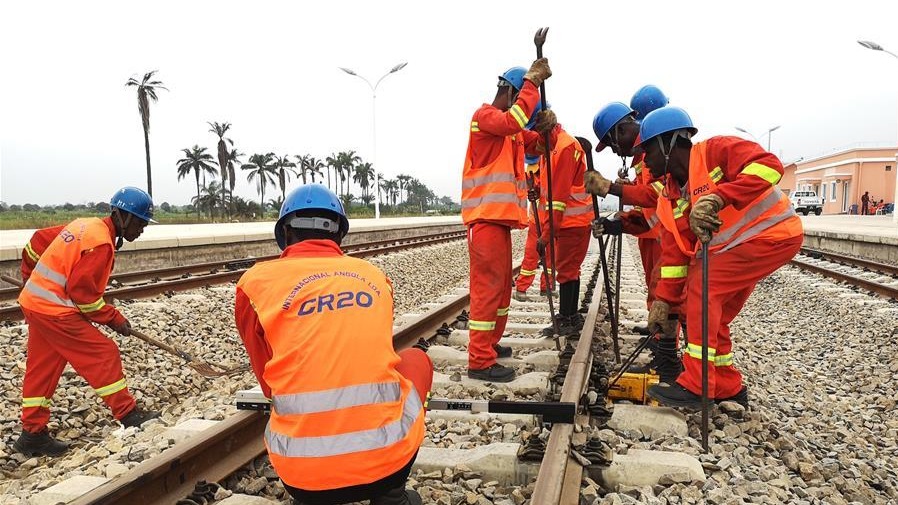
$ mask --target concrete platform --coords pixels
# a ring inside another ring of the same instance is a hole
[[[892,216],[828,215],[822,216],[801,216],[805,234],[804,246],[859,257],[890,264],[898,263],[898,225],[892,222]]]

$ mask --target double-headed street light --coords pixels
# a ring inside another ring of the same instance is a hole
[[[865,48],[886,53],[898,59],[898,55],[887,50],[877,43],[870,41],[865,41],[857,40],[858,43]],[[893,215],[892,219],[893,223],[898,223],[898,208],[894,208],[898,203],[898,175],[896,175],[896,182],[895,193],[893,199]],[[896,154],[896,170],[898,170],[898,154]]]
[[[734,128],[739,131],[747,134],[753,137],[757,143],[761,139],[759,138],[763,138],[764,134],[768,136],[768,144],[767,151],[770,152],[771,146],[772,132],[780,128],[782,125],[777,125],[767,130],[767,132],[757,137],[745,129],[738,126]]]
[[[350,69],[342,67],[339,69],[350,75],[358,77],[368,85],[372,92],[372,138],[373,148],[372,165],[374,166],[375,184],[374,190],[375,204],[375,218],[380,219],[379,175],[378,172],[379,168],[376,162],[377,153],[376,144],[376,89],[386,76],[397,72],[407,66],[407,62],[403,62],[396,65],[385,74],[373,85],[369,80]]]

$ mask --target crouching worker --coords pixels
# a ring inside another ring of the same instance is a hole
[[[67,443],[55,439],[49,434],[50,404],[59,380],[67,364],[85,379],[111,410],[114,417],[126,427],[135,427],[159,416],[158,412],[141,409],[128,389],[118,348],[115,342],[99,331],[92,323],[105,325],[123,336],[131,334],[131,324],[115,307],[105,301],[104,292],[113,267],[115,251],[121,247],[124,240],[131,242],[139,237],[153,217],[153,202],[148,194],[137,188],[125,187],[114,194],[110,202],[111,214],[105,218],[79,218],[64,226],[39,230],[26,246],[23,256],[22,272],[25,283],[18,300],[28,326],[27,358],[22,390],[21,435],[14,444],[14,449],[27,456],[61,456],[68,448]]]
[[[425,432],[423,404],[432,382],[433,370],[431,361],[421,349],[394,350],[392,341],[393,299],[391,282],[382,271],[365,260],[344,256],[340,245],[350,226],[338,196],[320,184],[306,184],[292,191],[285,200],[275,227],[275,238],[283,253],[279,259],[257,264],[243,275],[236,288],[235,320],[263,393],[272,400],[271,416],[264,438],[271,463],[293,498],[300,504],[333,504],[369,500],[375,505],[421,504],[421,499],[415,491],[405,491],[405,484]]]

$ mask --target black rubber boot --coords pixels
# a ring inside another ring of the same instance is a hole
[[[407,490],[403,488],[394,489],[383,495],[376,497],[371,500],[371,505],[422,505],[423,501],[419,494],[413,490]]]
[[[512,357],[512,351],[511,347],[503,346],[499,344],[495,344],[493,347],[497,354],[497,358],[508,358]]]
[[[663,338],[657,341],[657,346],[654,352],[651,368],[658,374],[660,382],[670,384],[674,384],[679,375],[683,372],[682,360],[679,352],[678,339],[674,338]]]
[[[516,375],[514,368],[504,366],[497,363],[484,369],[477,370],[469,368],[467,374],[469,378],[486,381],[503,383],[512,381],[515,379]]]
[[[748,390],[747,386],[743,386],[741,390],[735,395],[731,397],[725,398],[715,399],[714,402],[718,404],[727,401],[731,401],[737,403],[741,405],[747,409],[749,401],[748,394]]]
[[[28,457],[43,456],[57,457],[65,453],[68,449],[68,444],[57,440],[50,436],[47,430],[34,434],[27,431],[23,430],[20,436],[12,446],[18,452]]]
[[[159,417],[161,413],[154,411],[146,411],[138,407],[136,407],[120,420],[125,428],[141,426],[145,422]]]

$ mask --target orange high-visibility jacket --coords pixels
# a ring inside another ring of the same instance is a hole
[[[109,228],[103,220],[98,218],[80,218],[65,226],[40,257],[20,294],[18,301],[23,308],[45,315],[56,316],[81,313],[86,314],[99,311],[107,305],[102,295],[97,300],[84,304],[77,304],[72,301],[67,291],[67,284],[76,263],[80,260],[83,253],[103,245],[114,247]],[[98,286],[105,287],[112,269],[111,262],[106,268],[98,272],[96,282]]]
[[[392,347],[393,302],[391,285],[383,272],[364,260],[338,255],[310,256],[289,256],[290,247],[280,259],[257,264],[244,274],[236,288],[248,297],[264,331],[264,337],[271,350],[271,358],[264,366],[263,377],[271,391],[272,411],[264,437],[271,463],[283,481],[291,486],[306,490],[326,490],[370,483],[395,473],[410,461],[422,442],[425,428],[423,404],[410,381],[395,370],[400,359]]]
[[[740,210],[733,205],[727,205],[717,214],[723,224],[713,236],[709,246],[710,251],[720,253],[751,239],[762,238],[774,240],[781,240],[801,235],[803,228],[788,199],[775,185],[781,177],[781,172],[759,163],[751,163],[741,168],[738,174],[755,176],[770,184],[767,189]],[[690,153],[689,178],[689,200],[679,198],[675,209],[668,198],[658,198],[657,215],[664,226],[673,236],[678,247],[683,254],[694,257],[700,245],[692,238],[682,236],[677,225],[677,219],[688,219],[688,211],[701,196],[717,191],[718,185],[728,182],[720,165],[711,166],[707,159],[708,140],[694,145]],[[662,279],[665,273],[662,266]]]
[[[557,138],[552,147],[552,201],[542,208],[548,211],[556,212],[553,216],[555,226],[559,229],[582,227],[589,227],[594,217],[591,195],[586,192],[584,184],[584,175],[586,168],[584,152],[578,141],[561,127],[556,125]],[[548,198],[547,170],[542,170],[541,177],[542,195],[544,199]],[[547,237],[548,229],[548,214],[543,219],[543,234]]]
[[[526,184],[524,172],[524,144],[520,134],[506,136],[500,153],[493,161],[482,167],[473,166],[470,139],[463,169],[461,206],[463,222],[467,226],[478,221],[497,221],[507,223],[517,228],[525,228],[528,222]],[[472,124],[471,133],[476,133],[477,126]]]
[[[37,230],[23,248],[21,270],[23,282],[27,282],[35,266],[46,249],[66,226],[61,225]]]
[[[647,231],[637,234],[637,238],[660,238],[660,231],[658,227],[660,224],[657,214],[656,208],[657,204],[657,197],[663,192],[663,183],[659,181],[653,181],[650,171],[645,165],[643,159],[643,155],[640,154],[635,160],[634,168],[636,172],[636,184],[651,188],[655,198],[655,205],[638,207],[642,214],[648,227]]]

